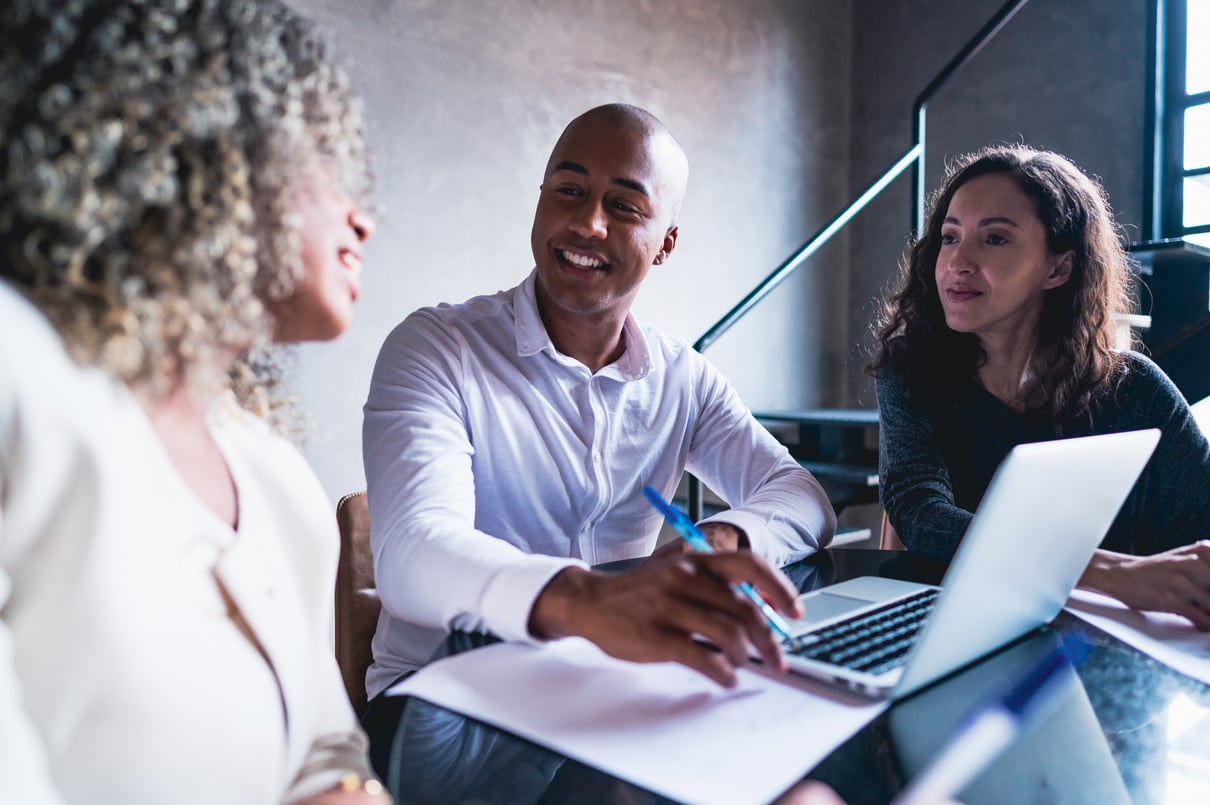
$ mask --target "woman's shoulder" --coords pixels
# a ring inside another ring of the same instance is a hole
[[[29,415],[45,426],[75,433],[86,433],[103,429],[96,424],[106,422],[115,406],[124,403],[124,385],[101,369],[78,365],[68,353],[57,331],[36,306],[5,282],[0,280],[0,430],[10,431],[15,417]]]
[[[1122,360],[1115,373],[1092,398],[1090,413],[1094,421],[1113,424],[1114,428],[1147,427],[1166,420],[1176,412],[1188,408],[1184,396],[1174,383],[1152,359],[1138,352],[1126,351],[1121,353]]]
[[[5,281],[0,280],[0,356],[11,372],[28,367],[35,367],[42,372],[77,373],[78,368],[71,360],[58,333],[39,309]]]
[[[1115,385],[1132,392],[1154,394],[1159,393],[1168,396],[1181,397],[1180,393],[1173,382],[1153,360],[1144,354],[1133,351],[1124,351],[1122,355],[1123,361]]]
[[[1132,350],[1128,350],[1121,353],[1123,360],[1123,368],[1128,371],[1154,375],[1163,375],[1162,371],[1156,363],[1150,358],[1142,353]]]
[[[905,381],[902,373],[895,369],[889,367],[879,371],[874,377],[875,392],[881,406],[886,401],[903,399],[907,397],[907,391]]]

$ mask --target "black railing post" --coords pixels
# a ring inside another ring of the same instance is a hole
[[[924,218],[926,206],[927,186],[927,178],[925,174],[926,136],[926,125],[927,107],[925,103],[915,110],[915,131],[914,142],[919,148],[919,153],[913,168],[913,192],[910,231],[912,240],[920,236],[924,229]]]
[[[949,80],[981,51],[1029,0],[1009,0],[996,13],[950,61],[925,88],[917,97],[913,107],[914,143],[922,148],[914,171],[915,191],[912,198],[913,204],[912,217],[913,235],[918,237],[923,230],[927,189],[924,146],[927,106],[930,100],[947,84]]]

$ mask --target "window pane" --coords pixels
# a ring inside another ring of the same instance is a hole
[[[1210,224],[1210,175],[1184,178],[1183,199],[1183,226],[1188,227],[1193,227],[1205,224]]]
[[[1210,90],[1210,48],[1206,47],[1207,38],[1210,37],[1210,0],[1187,0],[1186,75],[1186,93],[1193,94]]]
[[[1210,104],[1204,104],[1186,109],[1184,123],[1184,166],[1186,170],[1210,165]]]
[[[1210,233],[1203,233],[1199,234],[1183,236],[1185,241],[1210,248]]]

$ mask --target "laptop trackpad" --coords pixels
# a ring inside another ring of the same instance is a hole
[[[801,598],[806,615],[793,623],[809,626],[868,607],[872,604],[886,602],[927,588],[919,583],[873,576],[862,576],[830,586],[826,590],[809,593]]]
[[[813,625],[869,606],[870,602],[843,596],[824,593],[819,593],[802,599],[805,614],[803,618],[794,620],[792,625]]]

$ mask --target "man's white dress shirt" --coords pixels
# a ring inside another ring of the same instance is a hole
[[[383,607],[373,644],[375,661],[366,677],[371,698],[405,672],[425,664],[448,630],[489,631],[507,640],[532,640],[526,625],[533,602],[554,574],[571,565],[585,566],[648,555],[655,545],[662,518],[640,492],[648,484],[670,497],[687,469],[734,507],[709,519],[733,524],[745,532],[754,550],[777,565],[793,561],[828,543],[835,529],[835,516],[821,487],[754,418],[719,372],[687,344],[628,318],[624,326],[625,354],[596,373],[555,349],[539,316],[532,273],[519,287],[459,304],[420,309],[390,333],[378,356],[365,409],[363,440],[376,580]]]

